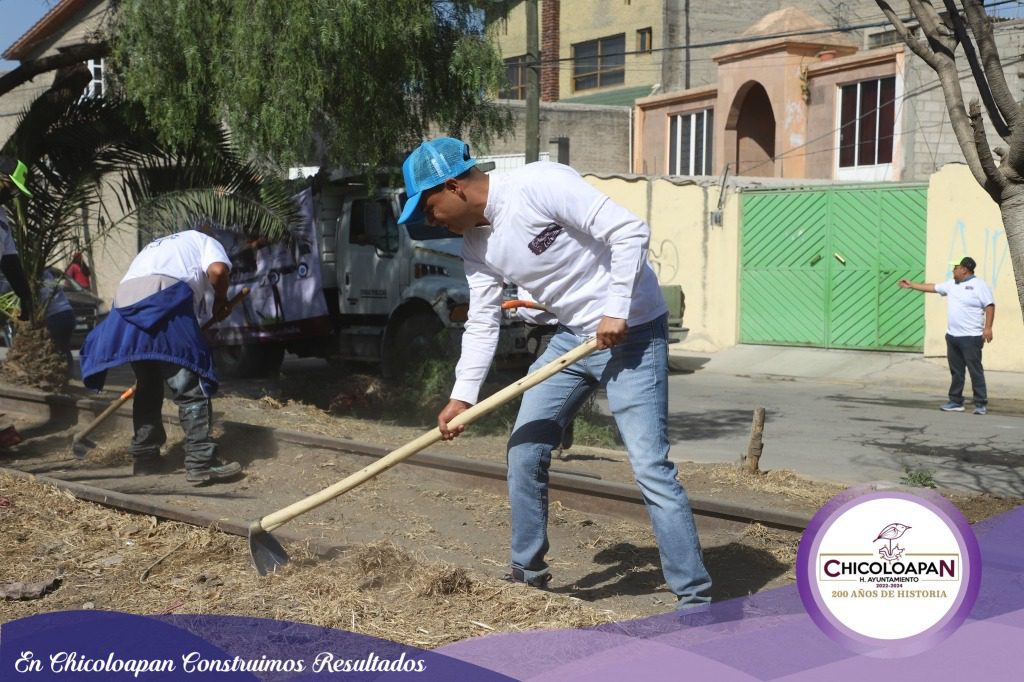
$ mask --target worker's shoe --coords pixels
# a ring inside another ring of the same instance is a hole
[[[133,457],[132,474],[136,476],[143,475],[154,475],[163,473],[163,459],[158,455],[145,455]]]
[[[229,479],[234,477],[241,473],[242,469],[241,465],[236,462],[223,462],[215,458],[208,463],[199,467],[187,469],[186,474],[186,480],[190,483],[198,485]]]
[[[976,415],[987,415],[987,405],[975,405],[974,412],[972,412]]]
[[[539,574],[529,579],[525,578],[524,570],[513,567],[510,573],[505,575],[503,578],[504,581],[514,583],[520,583],[543,590],[548,589],[548,585],[553,577],[550,573]]]
[[[965,410],[962,404],[957,403],[950,401],[940,407],[941,411],[952,412],[950,411],[962,412]]]

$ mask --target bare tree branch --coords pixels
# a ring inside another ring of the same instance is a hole
[[[0,97],[17,87],[41,74],[86,61],[90,59],[97,59],[109,55],[109,46],[104,42],[74,45],[64,48],[57,54],[23,62],[16,68],[0,77]]]
[[[951,60],[955,59],[956,38],[951,28],[946,25],[932,4],[930,0],[907,0],[911,10],[918,21],[932,50],[938,55],[946,56]]]
[[[997,133],[1004,141],[1008,141],[1010,130],[1004,118],[1003,113],[993,98],[993,94],[988,79],[987,70],[983,70],[973,43],[969,35],[959,9],[953,0],[944,0],[945,5],[958,40],[963,49],[986,110]]]
[[[905,43],[933,69],[938,77],[953,130],[968,166],[978,183],[984,187],[994,180],[988,177],[979,157],[978,149],[974,142],[974,132],[965,107],[954,53],[956,41],[950,28],[943,23],[931,3],[926,0],[908,0],[911,10],[918,21],[927,43],[927,47],[914,37],[885,0],[875,0],[877,4],[904,39]]]
[[[1007,182],[998,168],[988,143],[984,125],[984,119],[981,113],[979,99],[973,99],[969,106],[969,116],[973,130],[974,144],[978,152],[979,161],[988,180],[983,184],[984,188],[995,201],[999,201]]]
[[[964,9],[972,32],[978,45],[988,84],[1001,115],[1011,128],[1014,128],[1021,115],[1020,107],[1017,103],[1006,81],[1004,72],[993,35],[992,24],[983,7],[982,0],[963,0]]]
[[[929,46],[921,43],[913,34],[900,17],[885,0],[876,0],[877,4],[903,41],[914,53],[934,69],[938,67],[935,55]]]

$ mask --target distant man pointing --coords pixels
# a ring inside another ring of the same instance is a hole
[[[947,358],[951,375],[951,382],[947,403],[941,406],[940,410],[963,412],[965,369],[970,372],[974,403],[974,414],[983,415],[987,414],[987,390],[982,363],[982,350],[985,343],[993,340],[994,302],[992,292],[986,282],[975,276],[976,263],[973,258],[966,256],[953,265],[953,278],[941,283],[915,283],[905,279],[899,280],[899,287],[930,293],[938,293],[948,299],[948,324],[946,336]]]

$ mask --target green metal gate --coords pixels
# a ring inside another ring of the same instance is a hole
[[[744,192],[741,203],[742,244],[741,248],[740,341],[746,343],[811,346],[833,348],[917,351],[923,347],[924,305],[921,294],[900,289],[896,283],[904,277],[917,281],[923,280],[926,232],[926,186],[863,185],[812,189],[772,190]]]

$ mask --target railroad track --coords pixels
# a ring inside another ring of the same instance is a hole
[[[155,501],[149,496],[120,491],[85,480],[72,480],[55,470],[48,472],[23,466],[20,471],[5,469],[16,476],[32,477],[65,490],[79,498],[119,509],[202,526],[216,525],[222,531],[243,536],[247,535],[249,519],[225,517],[167,502]],[[557,461],[550,471],[551,499],[571,509],[648,524],[648,518],[642,497],[634,485],[604,480],[591,475],[559,470]],[[110,401],[51,395],[12,387],[0,387],[0,411],[29,415],[39,426],[32,430],[44,433],[69,435],[77,425],[89,423]],[[504,495],[506,490],[504,466],[493,462],[469,459],[427,450],[416,455],[400,465],[413,479],[439,482],[453,490],[482,490]],[[366,443],[289,430],[221,420],[221,424],[244,442],[260,443],[264,446],[296,447],[336,454],[340,458],[356,458],[360,467],[386,454],[388,449]],[[805,529],[809,521],[808,516],[779,509],[737,504],[693,494],[689,498],[700,528],[733,529],[755,523],[775,529],[798,533]],[[274,533],[285,542],[304,542],[314,553],[325,554],[338,550],[337,543],[283,529]],[[116,412],[100,430],[97,437],[102,438],[104,432],[131,429],[130,405]],[[170,423],[176,423],[176,416],[169,413],[164,418]],[[58,437],[53,447],[63,447]]]

